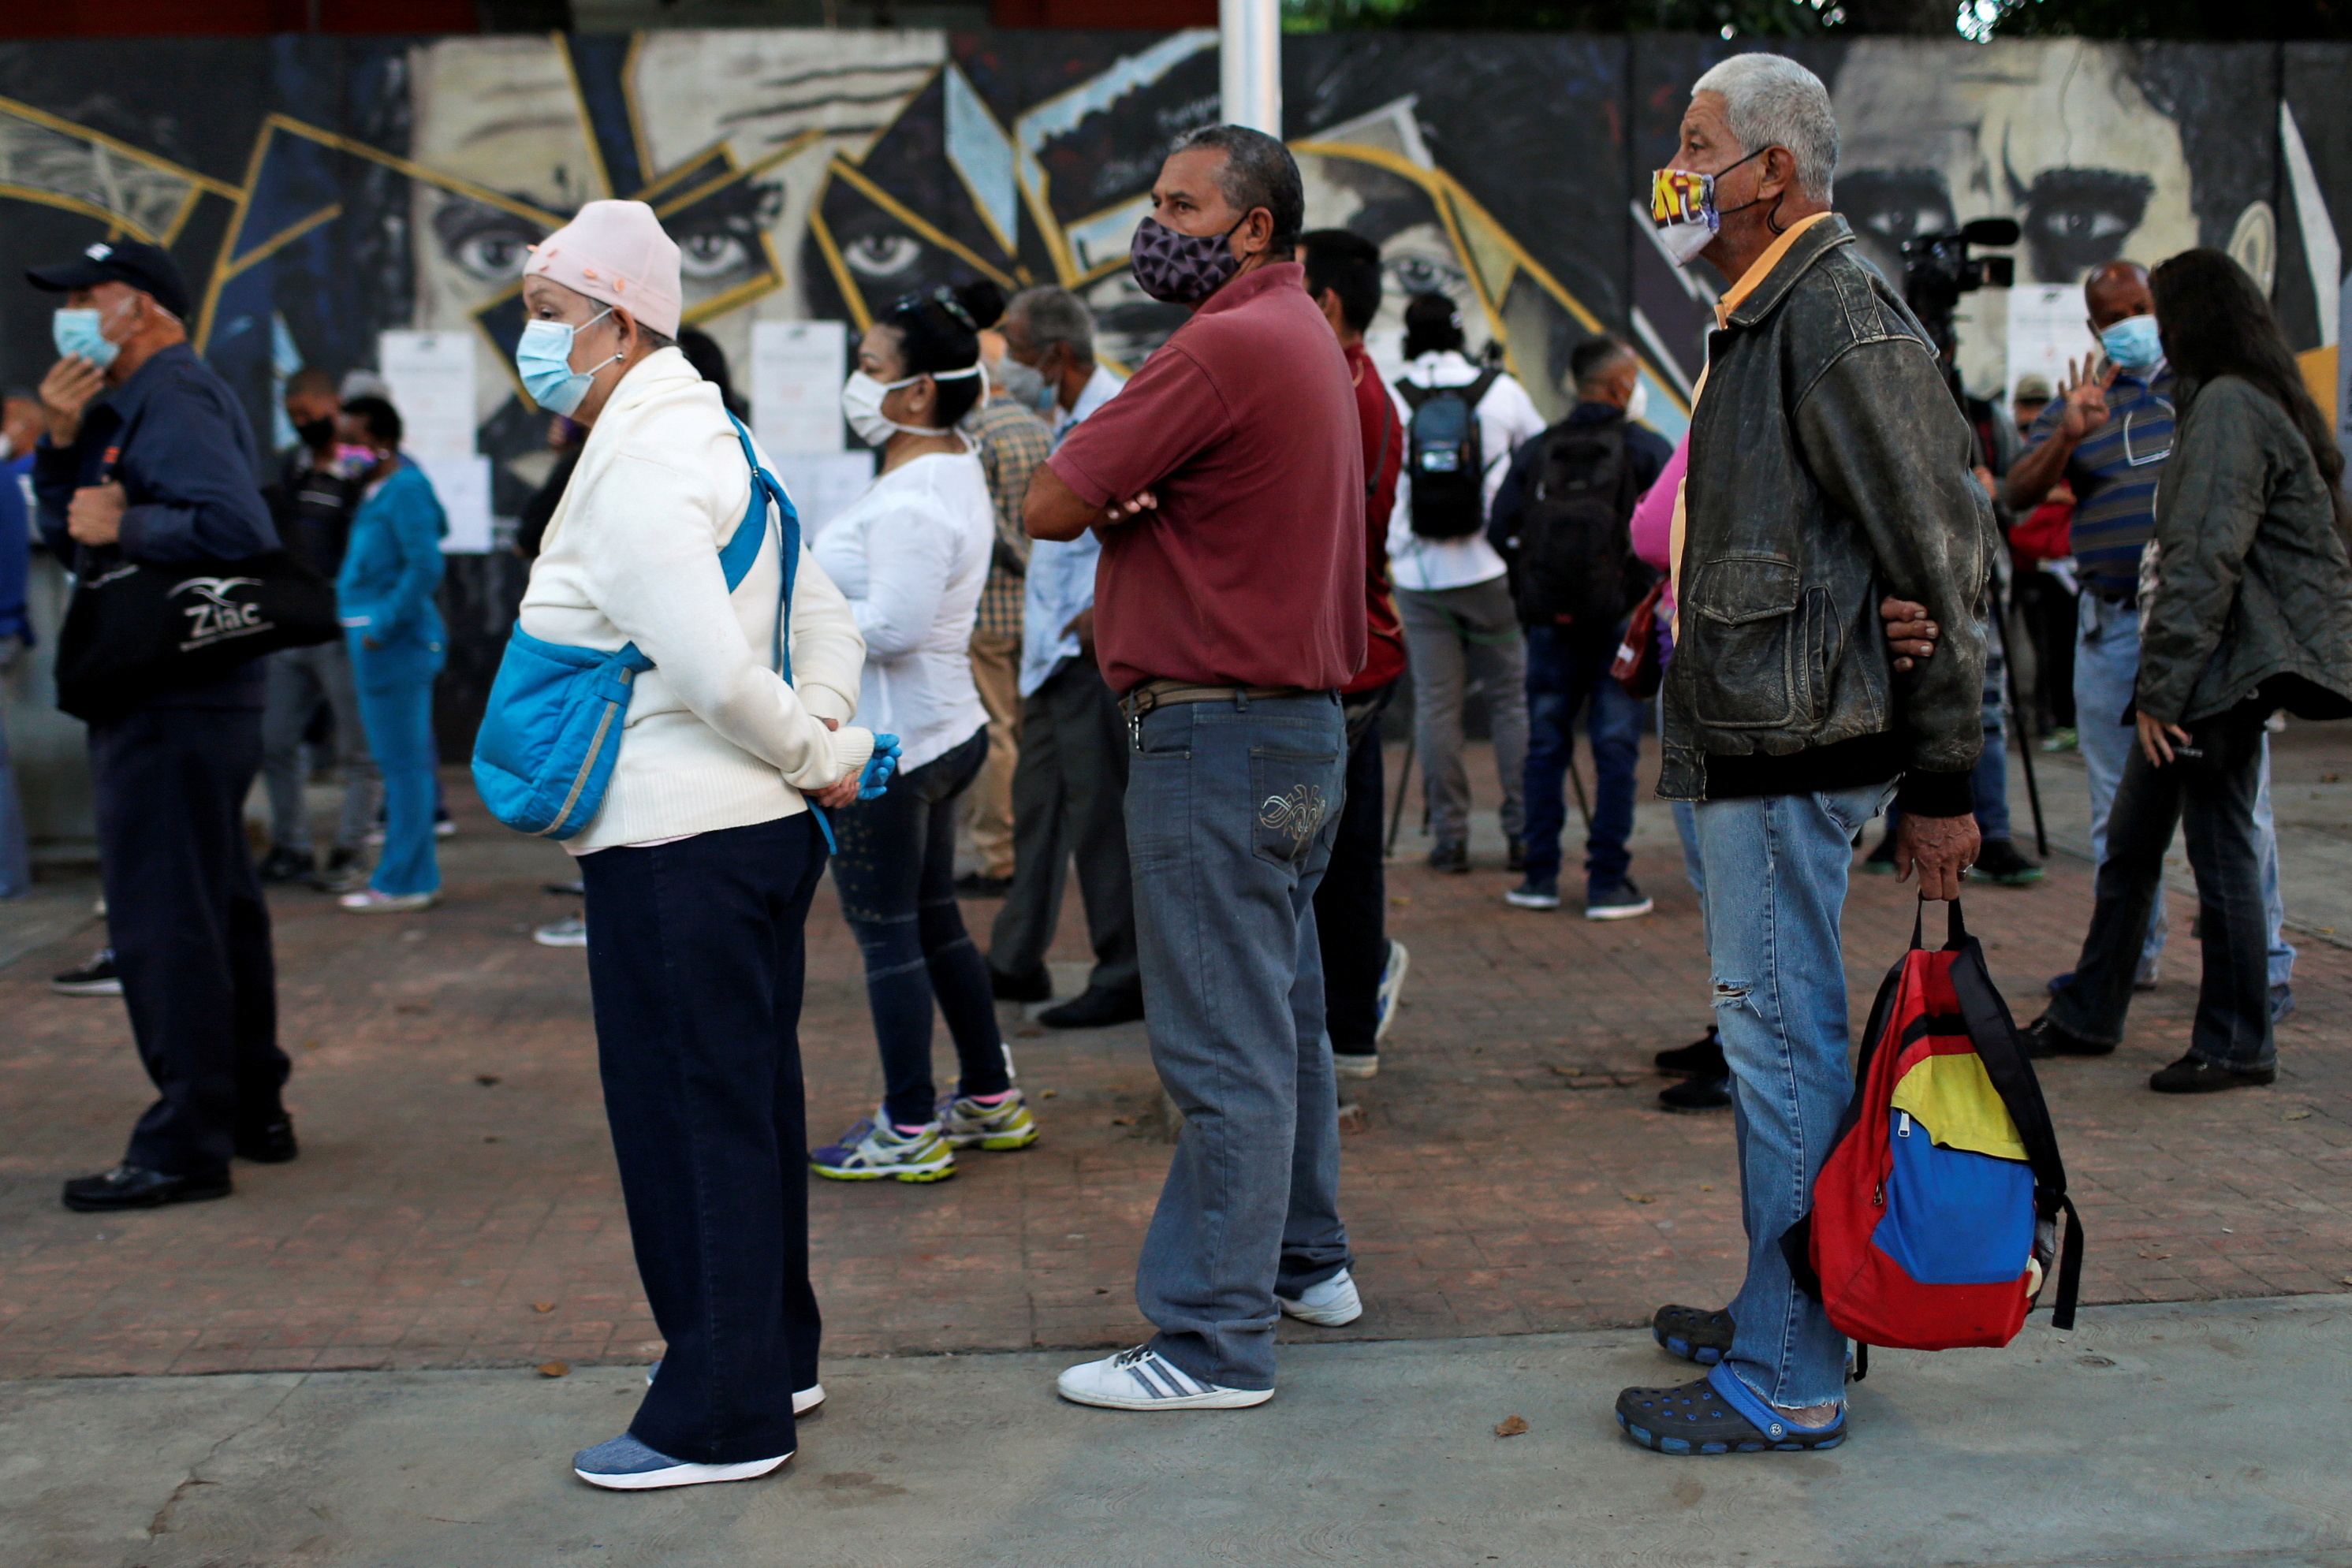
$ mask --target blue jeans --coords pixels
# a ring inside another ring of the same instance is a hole
[[[1185,1121],[1138,1266],[1137,1303],[1159,1330],[1152,1346],[1196,1379],[1252,1391],[1274,1386],[1276,1292],[1292,1297],[1337,1275],[1351,1260],[1337,1205],[1339,1146],[1337,1103],[1313,904],[1339,819],[1347,749],[1339,700],[1318,695],[1169,705],[1135,722],[1126,806],[1147,1023],[1155,1067]]]
[[[1853,1088],[1848,1060],[1848,1012],[1841,932],[1854,833],[1882,809],[1893,790],[1889,783],[1838,791],[1706,801],[1694,813],[1706,884],[1706,929],[1717,1026],[1732,1079],[1748,1262],[1745,1281],[1731,1306],[1737,1330],[1726,1367],[1770,1404],[1790,1409],[1843,1400],[1846,1344],[1820,1303],[1795,1285],[1779,1243],[1783,1233],[1811,1208],[1812,1184],[1831,1148]]]
[[[803,925],[826,856],[815,819],[806,812],[651,846],[611,848],[580,858],[588,929],[587,961],[604,1100],[635,1260],[656,1325],[667,1343],[662,1376],[646,1390],[628,1429],[656,1451],[689,1463],[727,1464],[776,1456],[796,1447],[791,1393],[816,1382],[821,1321],[808,1265],[806,1133],[798,1028],[804,977]]]
[[[372,649],[351,638],[353,674],[368,747],[383,777],[386,812],[384,845],[369,883],[376,892],[394,895],[437,892],[440,886],[434,825],[437,756],[432,727],[433,681],[441,663],[441,650],[422,644],[400,643]]]
[[[988,748],[984,727],[948,752],[893,779],[884,796],[844,808],[834,815],[839,848],[831,867],[844,914],[863,953],[868,996],[884,1071],[886,1116],[896,1124],[919,1127],[935,1120],[937,1094],[931,1069],[933,1003],[936,998],[961,1065],[959,1093],[999,1094],[1011,1086],[1008,1061],[999,1030],[986,962],[966,931],[953,887],[957,802],[978,773]]]
[[[2253,816],[2265,713],[2252,703],[2188,727],[2203,756],[2158,768],[2136,749],[2126,765],[2110,819],[2110,853],[2098,868],[2095,913],[2071,981],[2053,997],[2049,1016],[2070,1034],[2110,1045],[2121,1040],[2137,952],[2134,938],[2146,928],[2147,908],[2159,894],[2164,857],[2177,827],[2182,828],[2200,900],[2203,975],[2189,1053],[2202,1062],[2240,1071],[2266,1070],[2276,1063],[2267,981],[2258,831]]]
[[[2133,702],[2139,661],[2139,620],[2136,607],[2108,603],[2088,590],[2079,596],[2074,684],[2080,750],[2088,773],[2091,800],[2091,840],[2095,866],[2105,862],[2107,822],[2126,763],[2137,746],[2136,723],[2124,717]],[[2275,824],[2271,803],[2268,737],[2262,737],[2258,790],[2253,815],[2260,848],[2260,874],[2265,910],[2269,985],[2273,988],[2290,985],[2296,950],[2284,940]],[[2163,889],[2159,883],[2139,965],[2141,976],[2152,975],[2163,950],[2166,935]]]
[[[1566,774],[1573,764],[1574,724],[1580,711],[1586,713],[1596,779],[1585,865],[1588,883],[1594,889],[1612,889],[1625,882],[1631,861],[1625,843],[1633,827],[1634,780],[1643,719],[1643,704],[1627,694],[1610,674],[1622,629],[1604,639],[1573,637],[1559,628],[1538,625],[1526,629],[1526,683],[1528,736],[1525,769],[1525,870],[1529,882],[1556,881],[1561,869]]]

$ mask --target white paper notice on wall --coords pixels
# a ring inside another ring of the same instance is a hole
[[[846,324],[838,321],[759,321],[752,324],[751,389],[753,430],[761,445],[771,454],[841,454],[844,444],[839,397],[844,378],[847,345]]]
[[[797,454],[780,452],[769,447],[775,474],[793,500],[805,542],[813,544],[834,518],[856,501],[871,485],[875,476],[875,454],[866,450],[824,454]],[[769,445],[763,434],[761,445]]]
[[[448,458],[427,457],[412,452],[411,455],[430,480],[446,516],[448,529],[441,543],[444,554],[488,553],[493,547],[491,511],[491,460],[488,455],[467,455]]]
[[[476,452],[475,369],[476,337],[471,330],[426,331],[402,329],[383,331],[379,337],[379,365],[404,424],[403,447],[420,460],[469,457]]]
[[[2098,352],[2098,343],[2090,331],[2082,288],[2079,285],[2020,286],[2008,292],[2008,368],[2005,392],[2013,398],[2016,384],[2027,375],[2039,375],[2047,381],[2053,394],[2063,392],[2070,373],[2070,364]]]

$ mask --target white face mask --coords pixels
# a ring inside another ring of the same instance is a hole
[[[1637,379],[1624,408],[1624,417],[1629,422],[1638,422],[1643,419],[1648,409],[1649,400],[1647,382]]]
[[[895,432],[925,436],[947,434],[943,430],[901,424],[887,418],[881,411],[882,402],[889,392],[924,379],[919,374],[884,384],[860,370],[849,375],[840,396],[844,414],[855,433],[870,446],[880,448]],[[928,373],[935,382],[976,377],[982,372],[978,364],[960,370]]]

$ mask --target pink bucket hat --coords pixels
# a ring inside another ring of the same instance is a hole
[[[522,275],[542,276],[598,301],[625,309],[646,328],[674,338],[680,326],[682,290],[678,246],[665,233],[650,206],[639,201],[602,200],[588,203],[570,222],[533,247]]]

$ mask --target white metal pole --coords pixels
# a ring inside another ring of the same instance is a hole
[[[1282,135],[1279,0],[1220,0],[1222,110],[1225,121],[1255,129],[1278,138]]]

